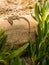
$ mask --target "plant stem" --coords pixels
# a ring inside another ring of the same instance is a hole
[[[31,57],[32,65],[35,65],[35,60],[36,59],[32,58]]]
[[[47,33],[40,43],[39,45],[39,49],[41,47],[42,43],[44,43],[46,40],[48,32]]]

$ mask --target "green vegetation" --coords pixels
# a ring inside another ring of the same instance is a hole
[[[32,62],[32,65],[49,65],[49,14],[47,14],[47,13],[49,9],[49,2],[48,4],[46,0],[44,0],[44,3],[42,3],[42,0],[40,2],[35,4],[35,15],[34,19],[37,20],[38,24],[37,29],[37,33],[36,38],[34,43],[31,42],[31,40],[27,41],[29,42],[25,44],[21,47],[16,50],[13,49],[12,45],[7,48],[6,47],[7,34],[3,31],[0,29],[0,65],[26,65],[26,63],[25,59],[20,59],[20,57],[23,51],[27,48],[28,50],[28,54]],[[11,18],[10,17],[11,22],[12,22]],[[28,22],[26,18],[25,20]],[[9,19],[8,21],[10,22]],[[13,19],[15,19],[14,17]],[[11,23],[11,24],[12,24],[13,23]]]
[[[44,2],[43,4],[41,0],[40,3],[36,3],[35,6],[35,17],[38,23],[37,32],[36,38],[34,43],[30,42],[28,43],[30,43],[28,48],[29,54],[30,59],[31,57],[32,65],[49,65],[49,21],[48,23],[49,19],[49,13],[47,16],[47,14],[49,7],[49,3],[46,2],[46,0],[44,0]]]
[[[13,46],[12,48],[11,46],[6,49],[6,44],[7,36],[5,32],[0,29],[0,65],[25,65],[26,63],[24,59],[20,61],[19,57],[26,48],[28,47],[29,43],[28,43],[24,45],[18,49],[13,51],[12,50]]]

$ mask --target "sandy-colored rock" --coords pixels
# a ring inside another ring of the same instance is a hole
[[[37,22],[32,18],[31,14],[27,13],[29,14],[26,14],[23,10],[19,10],[18,6],[16,5],[14,4],[16,3],[11,3],[7,2],[7,1],[8,0],[5,1],[6,0],[2,0],[1,2],[0,0],[0,9],[1,7],[0,14],[0,28],[1,28],[8,34],[7,43],[10,44],[23,44],[23,43],[28,41],[30,36],[30,38],[31,38],[34,43],[35,35],[35,31],[37,26]],[[15,0],[9,0],[10,1],[15,2]],[[26,2],[31,1],[29,0]],[[28,10],[26,11],[28,12]],[[17,9],[18,9],[18,10],[17,11]],[[25,14],[24,15],[24,13],[25,13]]]
[[[25,17],[29,22],[29,24],[28,25],[28,22],[24,19],[23,18],[19,20],[13,20],[13,25],[9,25],[11,24],[7,21],[9,20],[5,20],[0,18],[0,29],[1,27],[4,31],[5,29],[5,31],[8,35],[8,39],[7,42],[9,43],[13,43],[20,44],[28,41],[29,39],[29,34],[31,39],[32,39],[33,42],[35,38],[35,33],[34,33],[36,29],[37,25],[37,22],[30,16],[32,15],[23,15],[23,17]],[[30,34],[29,31],[29,25],[30,24]],[[22,16],[21,15],[21,17],[22,17]]]

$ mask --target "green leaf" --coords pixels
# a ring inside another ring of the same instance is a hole
[[[8,65],[8,64],[5,60],[1,59],[0,60],[0,65],[3,64],[4,65]]]
[[[47,14],[46,9],[46,0],[44,0],[43,6],[42,9],[42,21],[44,22],[46,18],[46,12]]]
[[[46,0],[44,0],[44,3],[43,5],[45,8],[46,4]]]
[[[38,24],[38,33],[39,41],[41,41],[42,37],[42,32],[40,24]]]
[[[4,35],[4,32],[1,28],[0,31],[0,37]]]
[[[32,59],[34,57],[36,49],[36,44],[33,44],[32,47]]]
[[[4,50],[5,44],[6,44],[7,36],[5,33],[2,38],[0,40],[0,52]]]
[[[48,21],[47,28],[49,32],[49,23]]]
[[[21,65],[21,63],[19,57],[17,57],[15,58],[10,60],[10,65]]]
[[[36,2],[35,9],[35,16],[38,22],[39,22],[40,18],[39,17],[39,11],[37,3]]]
[[[46,18],[47,23],[49,20],[49,14]]]
[[[48,1],[45,11],[46,10],[47,13],[49,9],[49,3]]]
[[[32,43],[30,42],[29,41],[28,52],[30,59],[32,56],[32,51],[33,53],[32,47]]]
[[[26,63],[25,59],[22,59],[21,63],[22,65],[26,65]]]
[[[44,37],[46,35],[47,31],[47,21],[45,21],[44,30]]]
[[[34,56],[36,49],[36,45],[34,44],[30,41],[28,48],[28,53],[30,58],[32,58]]]
[[[14,59],[10,60],[10,64],[8,65],[14,65],[14,60],[12,60]]]
[[[29,43],[28,43],[24,45],[18,49],[11,53],[10,57],[11,59],[19,55],[20,54],[28,47]]]
[[[21,62],[19,57],[17,56],[14,60],[14,65],[21,65]]]
[[[39,3],[39,9],[41,13],[42,7],[42,2]]]

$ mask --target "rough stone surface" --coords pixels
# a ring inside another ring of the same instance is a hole
[[[37,22],[32,17],[30,13],[32,13],[33,14],[33,9],[30,10],[29,8],[28,9],[25,9],[24,7],[21,6],[25,5],[25,3],[27,3],[28,2],[29,3],[29,1],[31,2],[30,0],[24,2],[24,0],[22,0],[22,2],[17,0],[0,0],[0,28],[2,28],[8,34],[7,42],[8,44],[23,44],[24,42],[27,42],[29,40],[29,35],[31,39],[32,39],[33,43],[35,38],[35,31],[37,26]],[[29,33],[29,25],[30,25],[30,33]],[[19,16],[20,18],[19,20],[17,16]],[[12,18],[9,17],[13,16]],[[28,22],[26,21],[27,18]],[[33,6],[30,4],[30,6]],[[24,11],[23,8],[24,8]],[[16,18],[15,18],[16,15]],[[24,2],[24,4],[23,3]],[[14,19],[13,18],[14,17]],[[13,20],[11,21],[11,20]],[[15,2],[16,1],[16,2]],[[18,4],[17,3],[18,3]],[[25,19],[24,19],[25,18]],[[29,22],[29,23],[28,23]]]

